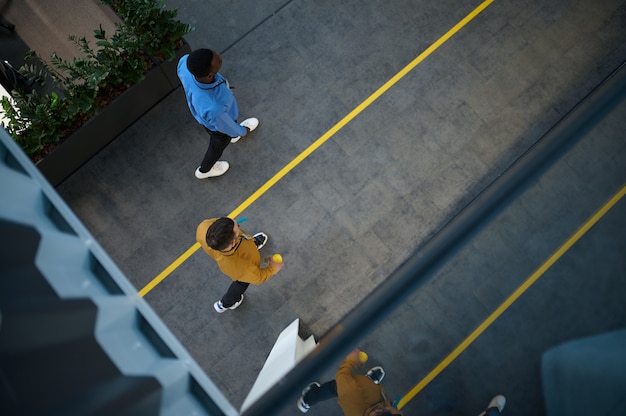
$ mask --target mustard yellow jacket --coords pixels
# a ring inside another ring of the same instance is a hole
[[[391,405],[386,393],[381,385],[375,383],[370,379],[364,375],[354,373],[354,369],[358,364],[357,360],[349,356],[339,368],[335,378],[337,385],[338,402],[342,409],[345,416],[361,416],[369,414],[373,409],[386,407]]]
[[[267,280],[277,272],[276,268],[270,263],[267,267],[260,268],[261,260],[259,250],[257,249],[252,236],[248,233],[242,230],[242,237],[241,242],[228,252],[224,252],[212,249],[206,244],[206,233],[211,224],[217,220],[217,217],[212,219],[204,220],[197,228],[196,235],[196,239],[206,253],[216,261],[221,271],[234,281],[246,282],[253,284],[259,284]]]

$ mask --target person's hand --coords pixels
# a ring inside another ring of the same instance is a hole
[[[359,356],[360,349],[356,348],[348,354],[347,359],[350,358],[357,362],[358,363],[360,363]]]
[[[270,256],[266,258],[266,260],[267,262],[275,267],[276,271],[277,272],[278,272],[283,268],[284,264],[284,262],[280,263],[274,262],[272,256]]]

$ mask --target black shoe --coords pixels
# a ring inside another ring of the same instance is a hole
[[[259,250],[265,246],[268,240],[268,236],[264,233],[263,232],[259,232],[253,236],[254,240],[256,246]]]
[[[383,379],[385,375],[385,373],[382,367],[378,366],[371,368],[366,374],[366,376],[372,380],[375,384],[379,384]]]

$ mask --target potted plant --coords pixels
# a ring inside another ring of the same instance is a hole
[[[70,37],[84,55],[69,61],[52,54],[49,64],[25,65],[19,71],[31,78],[50,80],[57,91],[46,94],[14,90],[12,102],[5,98],[1,103],[8,121],[6,128],[53,185],[57,185],[93,156],[142,115],[179,85],[176,73],[177,58],[191,50],[182,37],[192,28],[176,20],[176,10],[165,10],[163,0],[101,0],[114,10],[121,19],[113,35],[109,37],[101,27],[93,31],[97,48],[93,48],[85,38]]]

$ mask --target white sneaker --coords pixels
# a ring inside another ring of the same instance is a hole
[[[506,400],[504,396],[502,395],[498,395],[494,397],[493,397],[490,402],[487,408],[487,409],[496,407],[500,413],[501,412],[505,406]],[[477,416],[482,416],[486,415],[486,410],[481,413]]]
[[[260,232],[255,234],[254,234],[253,238],[256,246],[258,250],[262,249],[266,244],[267,243],[269,238],[268,238],[267,234],[263,233],[264,232]]]
[[[244,297],[242,293],[240,300],[231,306],[229,307],[224,307],[221,301],[221,300],[214,303],[214,308],[218,313],[222,313],[226,311],[227,310],[233,310],[240,306],[242,304]]]
[[[305,413],[310,409],[310,406],[306,403],[302,397],[300,397],[297,402],[297,407],[300,412]]]
[[[247,118],[249,119],[245,119],[242,123],[239,123],[244,127],[246,127],[250,129],[250,132],[254,131],[258,126],[259,124],[259,120],[256,118]]]
[[[380,383],[383,379],[385,375],[385,373],[384,369],[380,366],[376,366],[372,368],[366,373],[366,376],[372,380],[375,384],[380,384]]]
[[[315,382],[311,383],[303,390],[301,395],[297,402],[297,406],[299,410],[303,413],[307,413],[310,408],[310,405],[306,402],[304,400],[304,396],[310,391],[313,386],[320,387],[321,387],[320,383],[318,382]]]
[[[215,177],[223,175],[229,168],[229,163],[225,161],[217,161],[213,166],[208,172],[201,172],[199,166],[195,172],[196,178],[201,179],[205,179],[211,177]]]
[[[259,124],[259,120],[256,118],[249,118],[245,120],[239,124],[244,127],[247,127],[250,131],[251,132],[255,130]],[[231,138],[231,143],[236,143],[242,137],[240,136],[236,136],[238,137]]]

